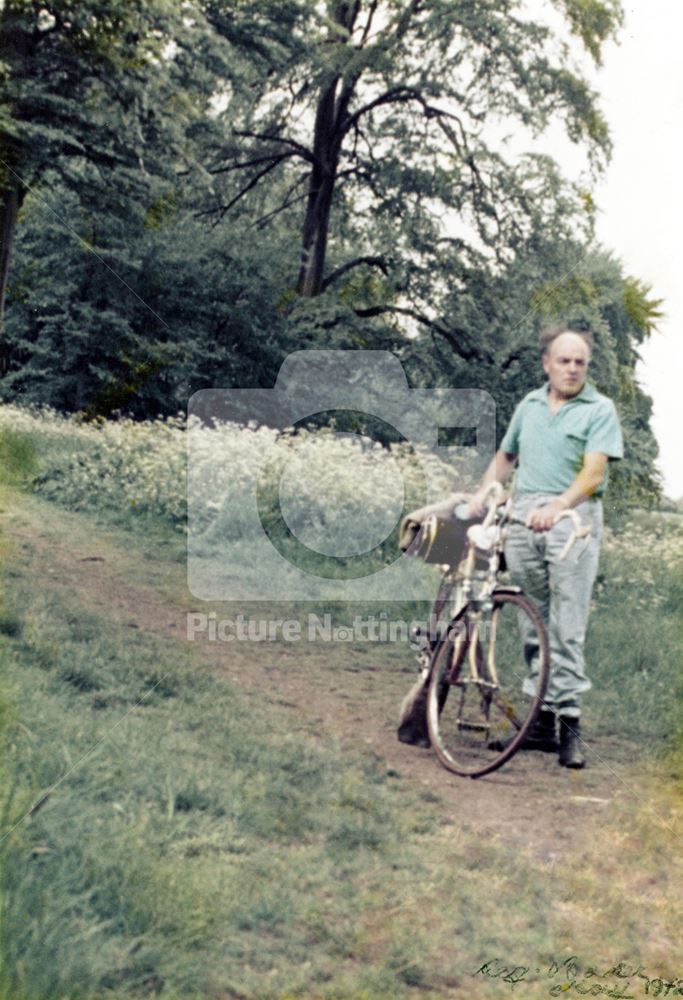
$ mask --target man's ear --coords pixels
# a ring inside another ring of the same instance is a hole
[[[543,369],[546,374],[548,374],[548,359],[546,354],[544,353],[541,357]]]

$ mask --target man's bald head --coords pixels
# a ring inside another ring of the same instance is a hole
[[[589,331],[581,331],[575,330],[565,325],[556,325],[544,329],[540,335],[539,342],[543,356],[547,355],[551,346],[561,337],[571,336],[580,338],[588,349],[588,357],[591,357],[594,344],[593,334]],[[566,344],[571,343],[568,341],[562,341]]]
[[[586,380],[590,358],[590,347],[585,337],[578,331],[566,330],[556,334],[547,345],[542,356],[542,364],[549,381],[550,396],[556,401],[564,401],[575,396],[581,391]]]

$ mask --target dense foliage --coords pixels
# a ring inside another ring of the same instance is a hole
[[[616,0],[556,0],[547,21],[532,20],[520,2],[385,0],[307,2],[262,0],[131,3],[90,0],[59,4],[6,0],[0,7],[0,170],[0,293],[8,292],[2,332],[2,392],[5,399],[43,403],[88,417],[120,411],[138,418],[176,413],[201,386],[272,386],[282,360],[293,350],[314,347],[387,349],[399,355],[414,386],[474,386],[489,390],[497,402],[501,432],[513,404],[541,378],[535,345],[540,325],[559,318],[592,327],[596,335],[595,379],[616,400],[627,432],[628,456],[621,473],[625,493],[642,498],[656,493],[655,444],[649,426],[650,404],[634,380],[638,347],[657,320],[657,302],[592,240],[593,203],[589,178],[581,188],[566,182],[551,157],[519,153],[555,121],[582,147],[594,177],[610,153],[609,130],[581,68],[619,28],[621,13]]]

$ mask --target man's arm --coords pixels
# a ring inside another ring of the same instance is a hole
[[[484,498],[487,487],[493,482],[505,483],[511,474],[517,459],[518,455],[500,450],[495,455],[485,473],[479,488],[469,501],[469,512],[471,517],[480,517],[485,513]]]
[[[531,512],[527,520],[527,525],[537,531],[545,531],[552,527],[555,517],[564,510],[572,508],[592,495],[603,480],[608,460],[608,456],[599,452],[590,452],[585,455],[582,469],[567,489],[550,503]]]

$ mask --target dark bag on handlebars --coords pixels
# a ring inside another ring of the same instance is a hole
[[[426,562],[444,565],[457,566],[464,554],[467,540],[467,530],[472,525],[481,522],[481,518],[463,520],[458,518],[432,514],[423,521],[414,540],[407,549],[408,554],[418,556]]]

